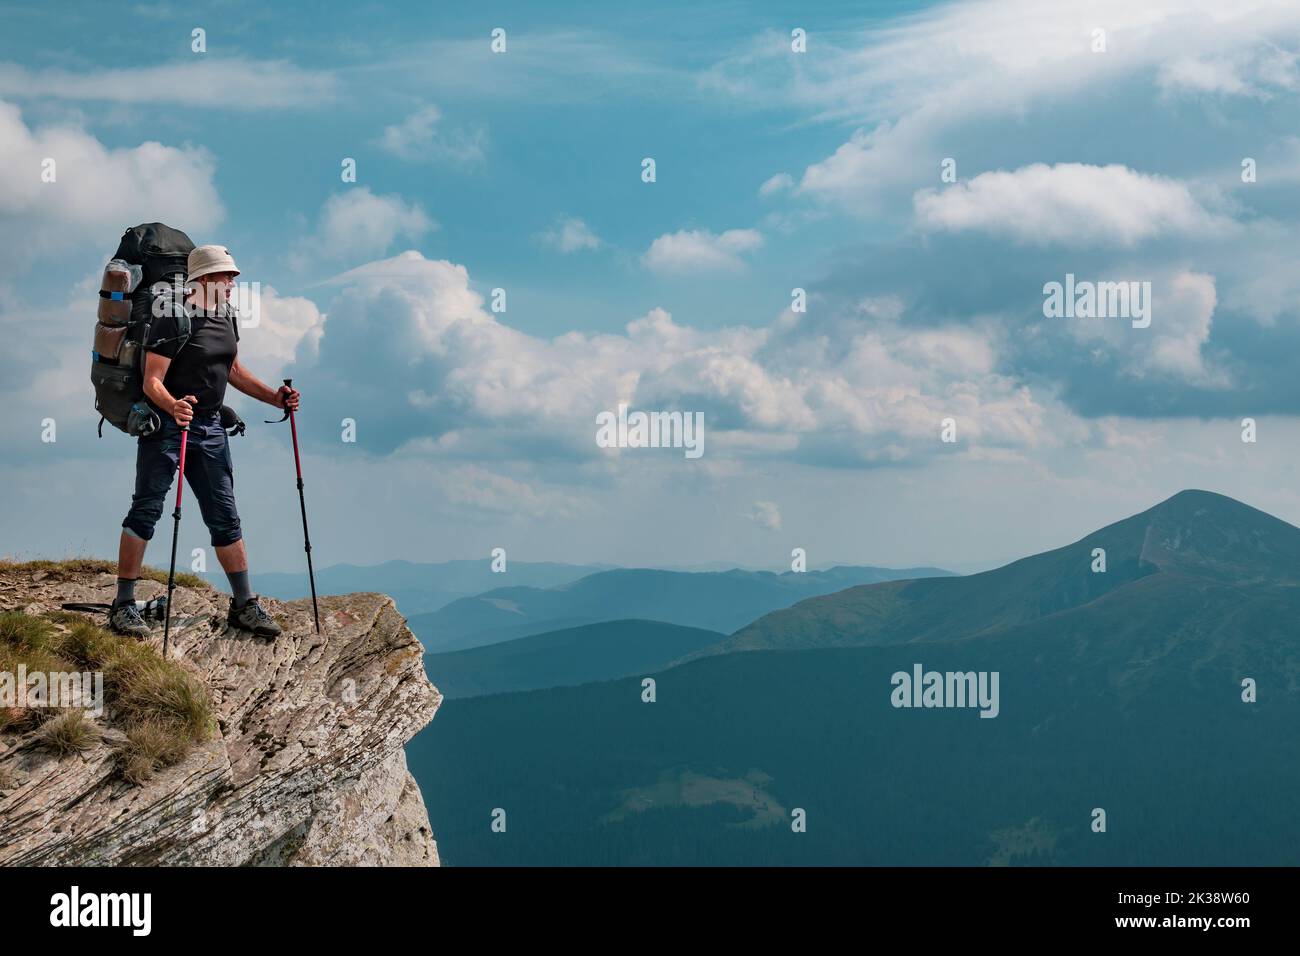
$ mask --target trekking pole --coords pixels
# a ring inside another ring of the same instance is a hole
[[[181,426],[181,438],[177,486],[176,506],[173,514],[174,528],[167,588],[167,599],[165,611],[163,651],[164,659],[168,658],[170,615],[174,585],[177,545],[181,516],[182,495],[185,478],[186,451],[189,425]]]
[[[293,410],[286,407],[285,414],[279,421],[284,421],[286,417],[290,421],[298,488],[304,535],[304,547],[307,559],[316,633],[321,634],[320,627],[310,541],[309,536],[299,450],[296,432],[296,421]],[[286,387],[292,388],[290,377],[283,380]]]

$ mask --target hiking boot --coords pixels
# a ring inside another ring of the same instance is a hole
[[[133,636],[139,638],[147,638],[151,630],[142,617],[134,600],[112,604],[109,613],[109,626],[112,631],[119,634]]]
[[[273,638],[281,634],[281,629],[259,604],[258,597],[254,596],[242,606],[237,608],[233,597],[227,619],[229,626],[250,631],[259,637]]]

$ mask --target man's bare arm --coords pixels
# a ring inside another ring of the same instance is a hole
[[[172,360],[157,353],[151,352],[146,354],[143,387],[144,394],[160,409],[169,412],[179,425],[183,426],[188,424],[192,418],[192,406],[197,401],[194,395],[188,395],[181,399],[174,398],[164,386],[163,381]]]
[[[267,385],[247,370],[236,356],[231,366],[228,378],[229,384],[241,392],[260,401],[279,407],[278,392]]]
[[[278,408],[291,407],[297,410],[298,394],[296,390],[282,388],[274,389],[264,383],[245,368],[236,356],[230,369],[228,380],[230,385],[245,394]]]

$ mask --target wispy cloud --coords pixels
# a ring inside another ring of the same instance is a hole
[[[1240,50],[1229,56],[1207,55],[1177,57],[1162,64],[1157,78],[1162,90],[1170,94],[1206,94],[1232,97],[1239,96],[1268,99],[1277,94],[1300,91],[1300,57],[1295,53],[1275,47],[1265,46],[1251,49]]]
[[[811,31],[808,54],[791,55],[788,37],[773,31],[750,38],[702,74],[701,86],[758,109],[778,104],[803,114],[803,122],[852,123],[855,130],[833,153],[806,166],[796,193],[872,215],[897,195],[909,195],[922,178],[932,181],[938,158],[953,155],[955,140],[979,142],[979,136],[960,137],[976,118],[988,119],[1021,117],[1036,107],[1045,119],[1037,126],[1069,121],[1075,136],[1090,114],[1069,108],[1070,101],[1086,95],[1092,103],[1106,90],[1128,82],[1149,96],[1185,92],[1207,95],[1268,97],[1300,88],[1294,44],[1300,32],[1300,7],[1289,0],[1255,0],[1226,6],[1213,0],[1154,0],[1136,5],[1125,0],[1070,0],[1045,5],[1034,0],[981,0],[938,5],[921,13],[860,31]],[[1094,30],[1105,31],[1105,52],[1094,51]]]
[[[769,197],[790,190],[794,185],[794,181],[790,174],[784,172],[775,174],[762,183],[759,189],[760,196]]]
[[[0,63],[0,95],[16,99],[46,98],[131,104],[168,104],[236,111],[267,109],[313,109],[327,107],[339,96],[340,86],[333,72],[304,69],[286,60],[257,60],[237,57],[215,58],[206,53],[193,59],[151,66],[77,72],[55,69],[30,69],[15,63]]]
[[[473,39],[441,39],[402,45],[379,61],[351,68],[353,75],[393,75],[398,83],[440,90],[440,95],[454,95],[459,99],[510,99],[516,101],[578,102],[609,96],[614,89],[629,94],[659,94],[669,85],[688,92],[694,88],[694,72],[673,64],[670,59],[641,54],[631,48],[626,37],[589,30],[533,31],[507,28],[505,53],[493,53],[488,32]]]
[[[782,524],[781,514],[778,505],[770,501],[755,501],[752,510],[744,516],[761,528],[773,531],[780,531]]]
[[[552,228],[542,233],[539,238],[545,245],[564,253],[568,253],[599,248],[602,243],[600,239],[585,221],[576,217],[561,217]]]
[[[441,110],[436,105],[428,104],[417,109],[401,122],[385,128],[378,142],[381,148],[399,158],[410,161],[446,161],[462,164],[478,163],[483,160],[487,136],[484,129],[447,128],[443,121]]]

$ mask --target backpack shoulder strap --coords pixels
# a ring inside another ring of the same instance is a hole
[[[181,341],[178,350],[186,345],[191,337],[192,327],[191,318],[188,312],[183,307],[176,319],[178,335],[175,337]]]
[[[192,332],[192,325],[190,315],[183,308],[179,314],[175,315],[174,319],[177,330],[177,334],[168,338],[162,339],[149,343],[148,350],[153,350],[162,345],[168,345],[175,341],[181,343],[177,348],[177,352],[187,344]]]

